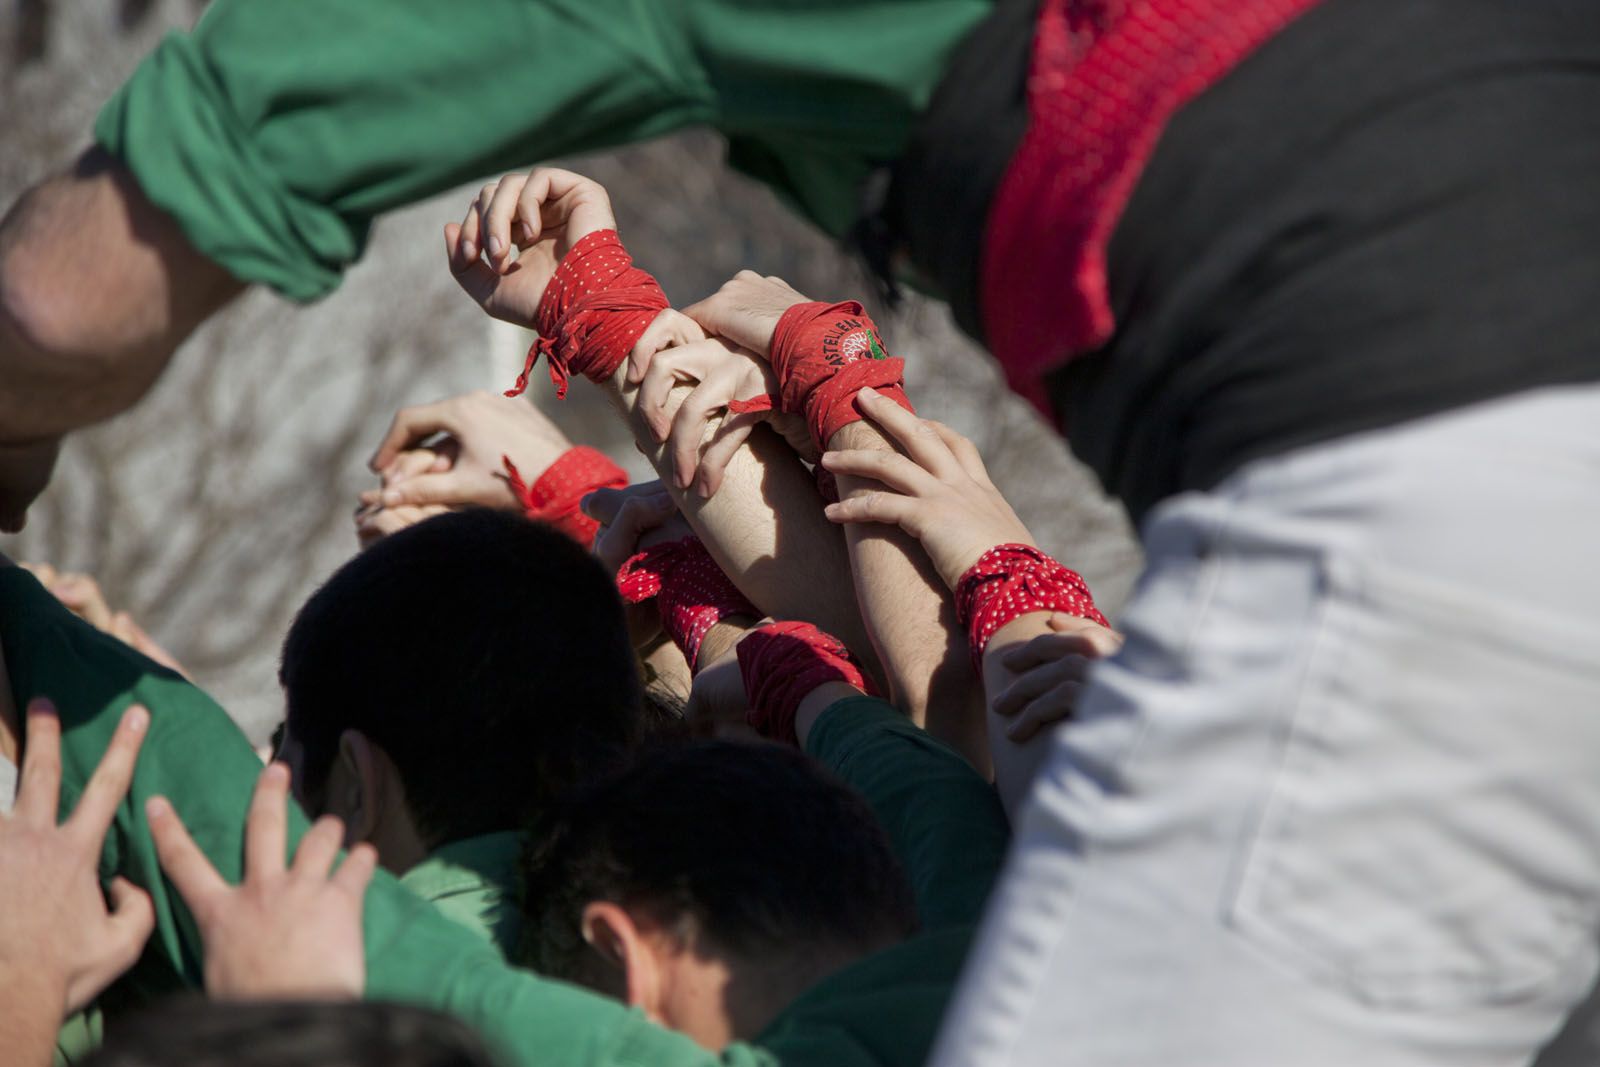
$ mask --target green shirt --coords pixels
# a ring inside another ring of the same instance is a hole
[[[690,125],[710,125],[728,136],[730,163],[774,187],[781,196],[833,235],[843,234],[857,216],[859,184],[874,168],[897,159],[938,81],[951,51],[988,11],[993,0],[463,0],[214,0],[192,33],[168,36],[100,113],[95,138],[131,168],[148,198],[177,219],[194,246],[244,281],[264,283],[297,300],[325,295],[362,251],[370,222],[380,214],[470,180],[518,169],[549,158],[648,139]]]
[[[508,959],[516,949],[521,925],[515,890],[518,860],[522,849],[523,835],[515,832],[497,832],[451,842],[434,850],[423,860],[398,878],[399,884],[435,906],[442,913],[495,946]]]
[[[736,1043],[715,1055],[619,1002],[511,967],[482,936],[453,921],[383,872],[376,874],[364,905],[368,997],[421,1003],[455,1014],[476,1027],[510,1064],[560,1064],[564,1067],[842,1065],[917,1066],[926,1057],[1006,842],[1008,830],[993,792],[957,755],[927,738],[886,705],[865,698],[837,703],[821,716],[808,742],[812,753],[861,790],[878,813],[916,888],[927,932],[837,972],[798,997],[754,1043]],[[223,877],[236,883],[241,875],[244,820],[261,764],[225,712],[193,685],[74,617],[21,568],[0,566],[0,638],[18,706],[39,694],[55,699],[62,722],[62,812],[70,813],[128,704],[141,701],[153,715],[129,793],[118,809],[102,850],[101,877],[121,873],[151,892],[157,925],[142,960],[117,986],[130,999],[203,984],[201,944],[191,915],[161,873],[142,813],[151,795],[166,795]],[[296,808],[290,814],[289,850],[295,848],[308,822]]]

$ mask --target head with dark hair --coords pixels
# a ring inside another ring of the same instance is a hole
[[[862,798],[798,752],[771,745],[700,741],[649,749],[619,776],[576,792],[556,807],[525,855],[523,956],[534,969],[615,995],[715,1050],[731,1040],[752,1037],[799,992],[848,962],[904,939],[916,926],[914,899],[881,827]]]
[[[340,568],[303,606],[285,640],[280,676],[288,705],[283,754],[294,775],[296,793],[310,810],[343,816],[350,839],[374,841],[385,866],[401,872],[438,845],[488,832],[521,829],[558,794],[621,764],[642,728],[640,684],[614,583],[589,553],[555,529],[509,513],[477,508],[435,517],[380,540]]]
[[[84,1061],[84,1067],[494,1067],[494,1062],[480,1038],[462,1021],[419,1007],[376,1002],[334,1001],[249,1003],[180,998],[117,1021],[103,1047]]]

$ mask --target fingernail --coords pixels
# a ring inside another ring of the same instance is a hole
[[[264,778],[274,785],[287,784],[289,777],[289,772],[287,766],[281,762],[274,761],[268,765],[264,771]]]
[[[477,257],[477,248],[474,242],[469,239],[462,241],[460,247],[462,255],[466,260],[471,261]]]
[[[130,733],[143,733],[149,721],[149,714],[145,708],[135,705],[126,711],[123,718],[123,725]]]
[[[145,808],[147,818],[152,820],[164,817],[171,811],[171,804],[162,796],[152,796],[146,801]]]
[[[502,254],[504,247],[503,243],[498,236],[491,236],[488,241],[488,248],[491,256],[498,258]]]
[[[403,495],[397,490],[393,489],[385,489],[382,494],[381,499],[384,506],[389,507],[395,506],[401,503],[403,499]]]
[[[824,452],[818,461],[824,466],[828,466],[835,462],[838,454],[834,452]]]
[[[875,397],[879,396],[878,392],[870,386],[864,386],[859,391],[860,395],[871,397]]]

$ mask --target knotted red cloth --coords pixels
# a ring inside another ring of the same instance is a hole
[[[581,500],[588,494],[600,488],[622,488],[628,484],[626,473],[600,451],[586,446],[578,446],[565,451],[529,486],[524,480],[509,456],[501,456],[510,487],[528,517],[554,526],[585,547],[591,547],[599,524],[580,511]]]
[[[692,672],[697,669],[698,651],[711,627],[731,616],[760,617],[760,612],[749,602],[716,563],[698,538],[690,536],[674,542],[665,542],[639,552],[624,562],[617,575],[618,589],[626,603],[638,604],[655,596],[664,628],[682,652]]]
[[[795,723],[798,707],[811,692],[827,682],[843,682],[876,696],[874,687],[848,649],[835,638],[807,622],[785,621],[766,623],[745,635],[736,647],[748,705],[746,721],[766,738],[798,745]]]
[[[537,341],[530,347],[524,369],[507,396],[518,396],[526,389],[531,373],[541,353],[546,358],[558,398],[564,398],[573,371],[601,384],[613,375],[654,318],[670,306],[658,283],[650,273],[635,267],[615,230],[598,230],[580,239],[563,257],[542,296],[536,317]]]
[[[1109,626],[1109,622],[1097,608],[1087,585],[1081,576],[1033,546],[1016,543],[998,545],[983,554],[959,579],[954,593],[958,620],[968,631],[969,649],[975,669],[981,678],[983,655],[990,640],[999,629],[1023,615],[1042,611],[1063,612]]]
[[[829,438],[840,428],[863,418],[853,403],[860,388],[871,386],[909,411],[915,411],[903,391],[904,360],[887,356],[875,326],[859,302],[848,301],[835,304],[812,302],[793,305],[781,317],[774,331],[769,359],[779,383],[776,406],[785,413],[804,414],[819,452],[827,450]],[[766,396],[729,403],[730,410],[737,413],[771,410],[775,398]]]
[[[989,213],[981,266],[980,294],[986,340],[1014,388],[1044,407],[1042,374],[1072,357],[1104,346],[1115,328],[1107,284],[1106,254],[1111,235],[1167,123],[1182,107],[1218,81],[1319,0],[1044,0],[1038,15],[1028,82],[1029,127],[998,188]]]

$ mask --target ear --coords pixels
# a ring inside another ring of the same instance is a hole
[[[387,778],[389,763],[377,746],[361,732],[353,729],[342,732],[339,743],[338,760],[340,774],[330,776],[329,789],[339,789],[341,796],[329,798],[331,808],[344,817],[346,827],[346,846],[363,841],[374,841],[382,824],[389,792]]]
[[[667,974],[653,942],[623,907],[608,901],[593,901],[585,906],[581,919],[581,931],[584,938],[600,955],[618,967],[624,976],[625,1000],[629,1006],[640,1008],[650,1020],[660,1025],[666,1025],[664,1014]]]

